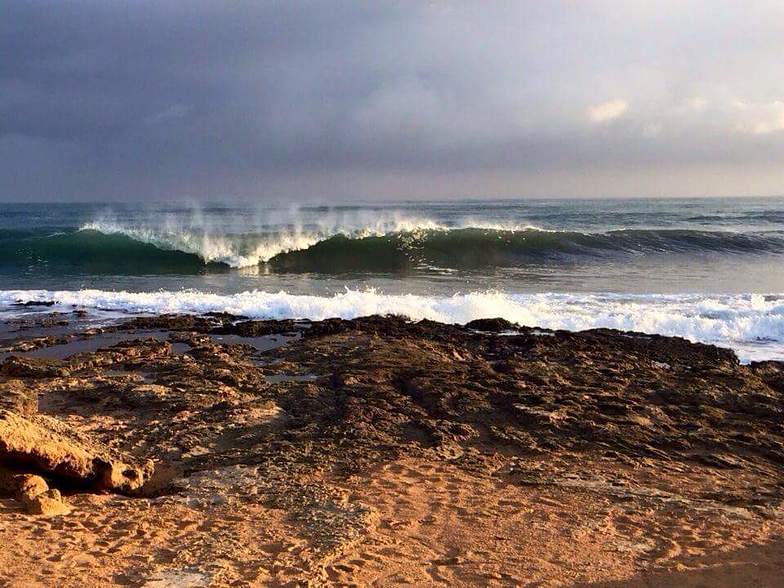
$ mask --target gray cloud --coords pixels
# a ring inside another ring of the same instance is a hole
[[[613,2],[596,0],[459,2],[356,1],[250,2],[99,1],[34,2],[7,0],[0,31],[0,199],[125,199],[175,197],[219,198],[229,196],[252,198],[527,196],[741,193],[782,193],[784,145],[784,91],[781,87],[784,9],[779,1],[678,0]]]

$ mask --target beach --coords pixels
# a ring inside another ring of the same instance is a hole
[[[0,588],[513,587],[542,588],[784,588],[784,95],[780,81],[784,12],[783,2],[609,2],[601,0],[210,2],[37,2],[6,0],[0,24],[0,546]]]
[[[711,586],[777,585],[780,580],[784,447],[781,413],[784,365],[771,361],[740,364],[732,351],[670,337],[602,329],[574,333],[521,326],[499,319],[473,321],[463,326],[379,316],[347,320],[253,320],[224,313],[139,316],[98,328],[67,331],[78,315],[44,307],[4,323],[0,388],[1,538],[9,548],[0,555],[0,578],[7,586],[78,586],[88,577],[97,584],[143,586],[370,585]]]

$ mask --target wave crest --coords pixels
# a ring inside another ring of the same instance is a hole
[[[164,230],[96,222],[85,225],[76,231],[52,234],[0,230],[0,265],[46,267],[72,266],[99,273],[157,274],[166,273],[196,273],[262,265],[274,272],[346,273],[355,272],[393,272],[440,269],[459,270],[535,265],[551,265],[625,256],[672,254],[733,254],[784,253],[784,233],[773,231],[762,233],[745,233],[675,229],[630,229],[596,233],[569,231],[550,231],[532,227],[509,228],[492,226],[446,227],[425,221],[399,221],[361,228],[339,227],[322,231],[298,230],[229,234],[217,234],[199,230]]]

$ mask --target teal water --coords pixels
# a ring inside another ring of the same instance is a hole
[[[745,358],[784,357],[784,198],[741,199],[553,200],[365,203],[335,206],[289,205],[198,205],[0,204],[0,317],[22,312],[17,302],[54,299],[60,311],[79,307],[95,314],[227,311],[260,317],[318,318],[392,312],[458,323],[486,316],[502,316],[525,324],[574,329],[602,326],[676,335],[733,347]]]
[[[659,200],[575,200],[482,201],[281,207],[246,206],[164,206],[73,204],[0,204],[0,276],[5,288],[34,289],[84,288],[153,290],[186,287],[227,293],[272,288],[301,293],[333,291],[346,285],[378,287],[397,292],[450,293],[479,287],[528,292],[606,291],[644,293],[706,292],[776,292],[784,290],[784,272],[779,271],[784,253],[784,199],[663,199]]]

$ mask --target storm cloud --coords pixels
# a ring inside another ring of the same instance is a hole
[[[458,2],[356,1],[52,1],[5,0],[0,21],[0,200],[123,200],[177,198],[323,199],[494,196],[589,196],[775,194],[784,192],[784,9],[780,1],[675,0],[614,2],[595,0]]]

